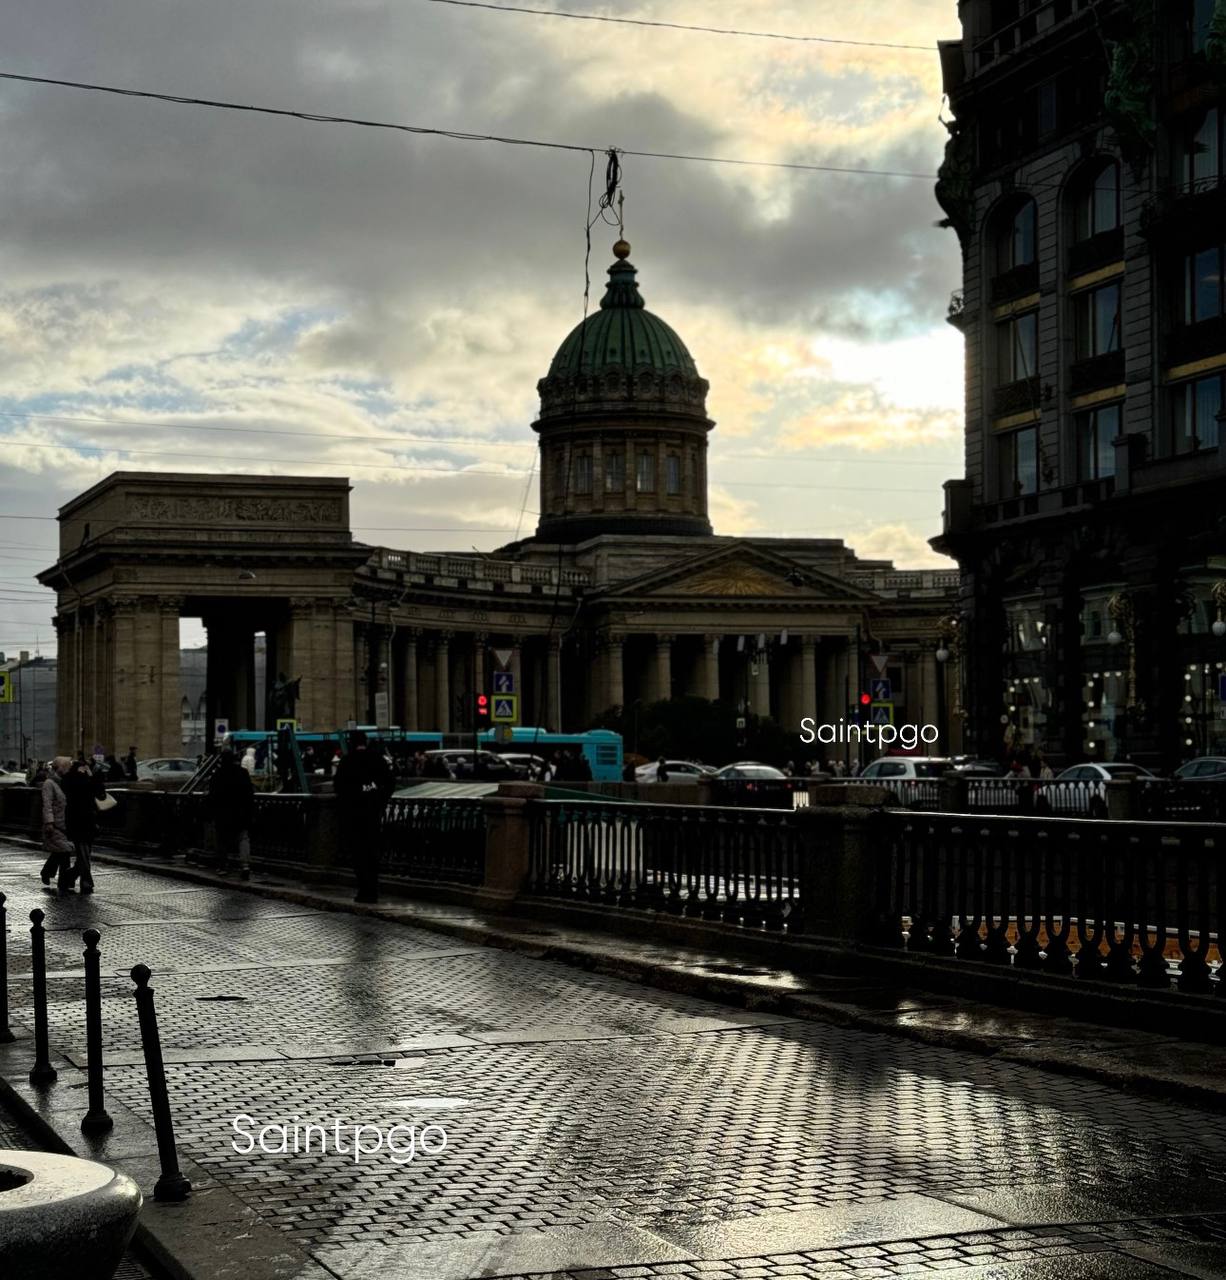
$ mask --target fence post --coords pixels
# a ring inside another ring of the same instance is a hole
[[[154,1198],[158,1200],[179,1201],[186,1199],[192,1186],[179,1169],[164,1067],[154,1005],[154,990],[147,985],[152,974],[147,966],[138,963],[129,973],[136,986],[135,994],[161,1171],[154,1189]]]
[[[528,804],[530,800],[543,798],[545,790],[542,786],[525,783],[503,783],[495,795],[487,796],[482,802],[486,826],[485,861],[483,884],[478,898],[482,904],[495,908],[508,906],[522,891],[530,873],[530,853]]]
[[[345,866],[340,841],[339,821],[335,796],[331,794],[316,794],[308,797],[304,878],[315,882],[336,877],[337,871]]]
[[[9,1043],[16,1039],[9,1026],[8,1008],[7,941],[6,895],[0,892],[0,1043]]]
[[[49,1059],[47,994],[46,983],[45,940],[42,922],[45,917],[43,910],[36,908],[30,912],[32,956],[32,973],[35,1031],[35,1062],[29,1074],[29,1080],[32,1085],[50,1084],[57,1080],[58,1074]]]
[[[1138,810],[1136,789],[1132,781],[1124,780],[1110,780],[1104,783],[1107,818],[1113,820],[1130,820],[1137,816]]]
[[[969,779],[962,775],[946,773],[937,780],[941,811],[951,813],[966,813],[969,808]]]
[[[879,865],[884,841],[879,827],[886,816],[878,810],[863,807],[818,805],[796,811],[794,818],[801,830],[801,892],[805,932],[850,945],[880,943],[890,927],[880,914],[877,898]]]
[[[81,1122],[82,1133],[93,1134],[109,1131],[114,1125],[104,1106],[102,1023],[99,941],[100,935],[96,929],[87,929],[82,935],[86,948],[84,952],[87,1060],[88,1110]]]

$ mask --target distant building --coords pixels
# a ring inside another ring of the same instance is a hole
[[[963,0],[963,39],[941,45],[945,90],[955,117],[936,193],[961,241],[965,273],[948,315],[966,341],[966,477],[948,482],[944,532],[932,545],[955,556],[963,572],[957,647],[964,655],[967,724],[978,751],[994,753],[1018,743],[1042,747],[1055,763],[1125,758],[1167,767],[1195,754],[1226,749],[1222,675],[1226,668],[1226,540],[1221,497],[1226,470],[1223,409],[1226,366],[1226,5],[1214,0]]]
[[[33,759],[45,758],[56,752],[56,707],[57,663],[55,658],[29,655],[28,651],[21,651],[18,656],[0,655],[0,667],[8,672],[13,692],[13,701],[0,704],[0,768],[12,760],[22,765]]]

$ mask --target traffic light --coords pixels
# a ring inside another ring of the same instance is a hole
[[[476,719],[479,724],[488,724],[490,717],[490,701],[488,695],[479,692],[476,696]]]
[[[868,706],[872,703],[872,698],[870,694],[866,692],[862,692],[859,697],[860,706]]]

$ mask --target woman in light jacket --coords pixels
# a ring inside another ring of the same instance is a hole
[[[67,803],[61,781],[71,764],[69,757],[57,755],[41,788],[43,845],[49,856],[41,871],[43,885],[50,885],[52,874],[57,875],[59,892],[64,893],[71,892],[71,876],[69,865],[74,846],[66,833]]]

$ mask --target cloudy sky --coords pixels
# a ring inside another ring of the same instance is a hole
[[[589,165],[587,153],[442,139],[0,82],[0,650],[53,646],[50,597],[29,576],[54,559],[54,508],[116,468],[348,474],[356,536],[373,543],[420,549],[490,549],[535,526],[534,385],[582,311]],[[490,12],[421,0],[218,0],[187,6],[153,0],[38,0],[8,20],[0,70],[592,147],[935,173],[944,141],[936,52],[799,43]],[[623,167],[626,227],[646,304],[679,330],[710,383],[712,515],[718,532],[843,537],[860,552],[914,566],[942,563],[925,544],[939,528],[943,479],[960,474],[961,342],[942,317],[958,277],[957,238],[933,225],[941,215],[928,182],[626,157]],[[909,0],[886,7],[822,0],[547,0],[543,8],[927,46],[958,33],[954,0]],[[616,230],[597,224],[592,233],[593,306],[598,299]]]

